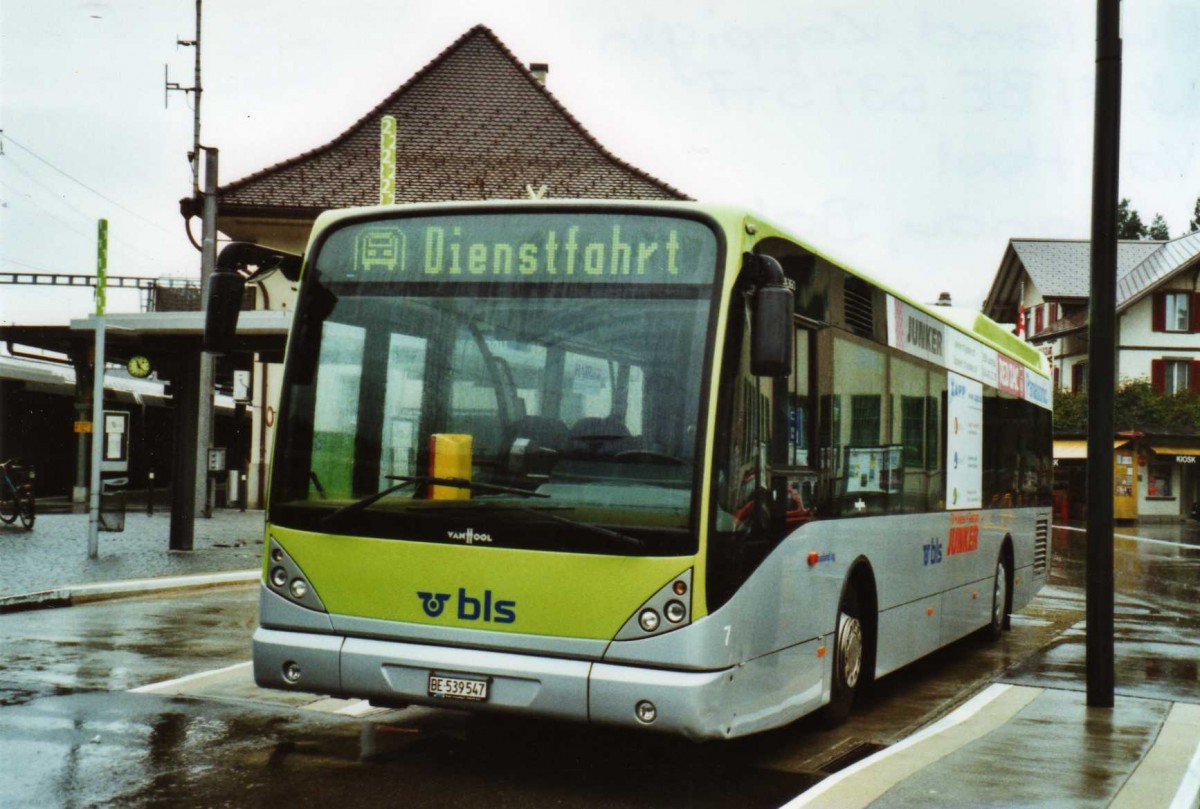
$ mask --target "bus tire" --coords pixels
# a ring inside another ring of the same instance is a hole
[[[847,583],[839,605],[835,630],[830,701],[823,711],[823,722],[828,727],[834,727],[844,722],[850,714],[856,695],[860,693],[866,676],[865,668],[867,641],[863,624],[861,604],[854,583]]]
[[[1004,628],[1008,625],[1009,600],[1009,580],[1005,554],[1003,550],[997,560],[993,581],[992,596],[992,603],[989,623],[985,630],[985,637],[991,641],[997,641],[1002,635]]]

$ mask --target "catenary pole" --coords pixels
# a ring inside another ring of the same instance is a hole
[[[1089,313],[1087,493],[1086,635],[1087,704],[1092,707],[1113,707],[1115,690],[1114,659],[1114,573],[1113,569],[1114,479],[1114,395],[1116,380],[1116,332],[1115,311],[1121,84],[1120,0],[1098,0],[1091,250],[1091,299]]]
[[[98,559],[101,495],[101,471],[104,436],[105,329],[108,223],[106,219],[99,219],[97,231],[97,282],[95,292],[95,341],[93,367],[93,387],[89,510],[88,559]]]
[[[200,356],[198,416],[197,426],[196,461],[195,513],[211,518],[208,472],[208,450],[212,446],[213,430],[214,358],[211,352],[202,352]],[[218,164],[218,149],[204,146],[205,166],[203,201],[201,256],[201,309],[206,310],[209,288],[216,261],[216,218],[217,208],[216,199]]]

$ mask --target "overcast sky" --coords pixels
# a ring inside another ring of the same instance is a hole
[[[548,62],[550,90],[612,153],[699,199],[747,204],[823,250],[929,303],[948,290],[958,305],[980,306],[1010,237],[1086,238],[1089,234],[1095,37],[1095,0],[819,2],[815,0],[538,2],[359,0],[209,0],[204,4],[202,142],[220,147],[222,184],[331,141],[476,23],[485,23],[524,62]],[[191,191],[192,98],[175,92],[164,109],[164,64],[175,83],[193,85],[193,51],[175,43],[195,36],[193,0],[0,0],[0,271],[95,272],[95,219],[110,219],[110,274],[198,276],[199,256],[185,236],[177,202]],[[1146,221],[1161,212],[1175,237],[1184,233],[1200,191],[1200,4],[1190,0],[1124,0],[1124,77],[1121,190]],[[0,322],[63,322],[90,312],[91,296],[82,290],[0,286]],[[137,311],[136,296],[112,292],[109,310]]]

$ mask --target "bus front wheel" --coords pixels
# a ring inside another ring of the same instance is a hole
[[[825,724],[832,727],[842,723],[848,717],[864,678],[865,642],[861,608],[854,585],[847,585],[839,606],[835,633],[831,690],[831,698],[823,713]]]

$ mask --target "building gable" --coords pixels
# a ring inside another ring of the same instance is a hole
[[[1021,285],[1026,282],[1034,284],[1044,301],[1086,301],[1090,296],[1090,241],[1080,240],[1012,239],[1009,244],[984,305],[984,313],[1001,322],[1014,322],[1022,300]],[[1200,232],[1170,241],[1122,241],[1118,243],[1117,262],[1117,306],[1121,310],[1177,273],[1195,265],[1200,255]]]
[[[476,25],[397,90],[332,142],[219,188],[218,205],[224,223],[249,215],[271,216],[278,219],[311,220],[320,210],[378,203],[380,118],[394,115],[397,124],[396,203],[528,197],[527,186],[537,190],[546,185],[546,196],[667,200],[688,198],[682,192],[615,157],[600,145],[488,28]]]

